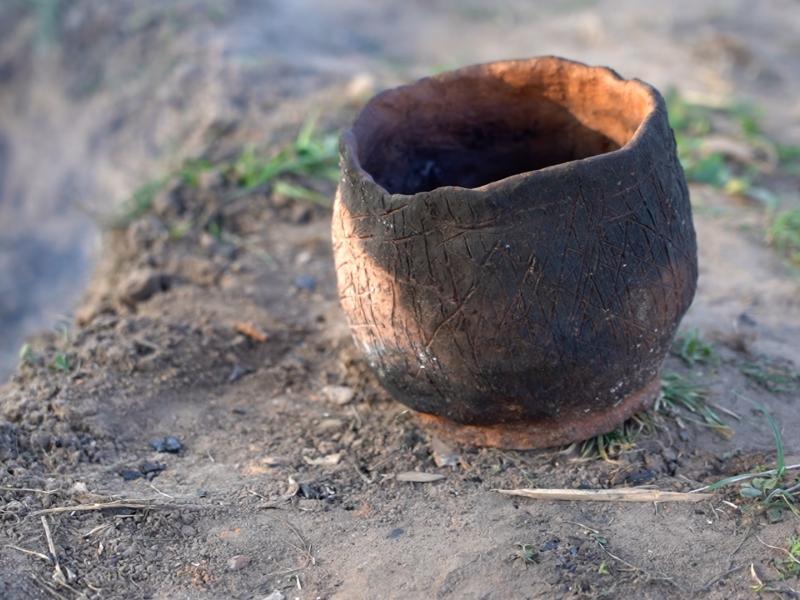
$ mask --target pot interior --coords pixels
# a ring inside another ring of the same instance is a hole
[[[650,90],[638,82],[619,79],[611,71],[553,58],[479,65],[420,81],[381,93],[365,107],[353,128],[359,162],[375,181],[391,193],[414,194],[445,186],[475,188],[510,176],[613,151],[628,143],[654,104]]]

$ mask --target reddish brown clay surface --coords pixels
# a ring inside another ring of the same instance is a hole
[[[495,447],[520,450],[557,446],[563,440],[582,440],[592,436],[592,432],[605,432],[613,430],[618,424],[652,405],[660,392],[660,378],[656,377],[640,391],[632,393],[617,405],[598,413],[577,411],[571,414],[561,414],[559,418],[549,421],[542,420],[532,427],[529,422],[503,423],[492,425],[476,425],[460,424],[442,417],[426,413],[418,413],[417,418],[420,425],[432,435],[452,440],[461,444],[479,447]]]
[[[342,140],[343,175],[333,217],[333,239],[341,301],[356,340],[385,387],[409,407],[467,427],[456,437],[476,444],[520,448],[549,446],[584,439],[610,430],[654,397],[653,386],[678,324],[694,296],[697,275],[696,246],[688,193],[661,95],[643,81],[622,79],[611,70],[548,57],[477,65],[386,91],[371,100]]]

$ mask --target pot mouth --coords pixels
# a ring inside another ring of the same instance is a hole
[[[391,195],[412,195],[442,188],[488,190],[503,180],[631,150],[642,136],[659,103],[658,93],[643,81],[622,79],[615,71],[554,57],[545,57],[480,64],[433,76],[382,92],[369,101],[341,142],[351,164]]]

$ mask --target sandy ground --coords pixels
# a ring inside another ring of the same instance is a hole
[[[29,357],[1,390],[0,596],[11,598],[352,598],[751,597],[756,577],[785,597],[798,594],[799,580],[781,576],[782,548],[800,532],[800,521],[787,513],[775,524],[732,490],[697,504],[610,504],[544,503],[500,496],[496,488],[533,487],[607,488],[643,484],[685,491],[730,475],[774,465],[774,443],[759,404],[780,423],[787,454],[800,463],[798,389],[767,390],[742,373],[752,363],[794,368],[800,363],[800,307],[796,272],[764,243],[758,207],[705,186],[692,186],[702,266],[698,295],[684,323],[714,345],[717,361],[691,369],[672,356],[665,367],[708,385],[712,402],[729,410],[733,437],[655,414],[654,428],[612,462],[581,457],[579,447],[531,453],[442,447],[378,386],[352,344],[336,298],[327,210],[260,189],[230,202],[232,185],[225,173],[210,171],[194,186],[174,181],[157,195],[152,210],[108,235],[68,336],[52,332],[33,338]],[[799,17],[796,3],[673,3],[660,9],[633,2],[509,3],[490,9],[479,3],[412,3],[404,11],[374,2],[229,3],[220,13],[177,2],[171,17],[145,3],[112,15],[100,3],[78,2],[65,14],[59,58],[24,77],[14,68],[0,87],[0,124],[7,165],[0,214],[21,238],[41,223],[43,243],[82,247],[95,225],[80,222],[71,199],[51,195],[67,171],[81,175],[93,212],[113,211],[110,199],[163,172],[185,155],[225,161],[253,142],[275,149],[291,140],[311,112],[321,111],[321,129],[336,130],[351,120],[365,90],[459,63],[555,52],[714,101],[732,96],[759,103],[766,131],[787,142],[798,141]],[[38,291],[22,298],[38,325],[81,287],[78,271],[70,271],[63,290],[33,276]],[[44,147],[71,160],[52,160],[59,177],[27,184]],[[2,45],[11,68],[25,55],[25,32],[18,29]],[[53,566],[25,551],[49,553],[42,517],[48,525],[64,579],[53,580]],[[36,133],[42,111],[61,121],[48,143]],[[417,470],[444,476],[430,484],[398,481],[397,474]],[[183,444],[176,454],[155,451],[150,441],[170,435]],[[123,500],[130,505],[75,512],[72,506]],[[89,60],[76,60],[88,30],[94,38]],[[89,271],[91,250],[72,261],[81,274]],[[796,189],[797,181],[776,173],[776,185]],[[33,202],[8,201],[10,189]],[[41,87],[56,67],[64,73]],[[530,550],[528,563],[520,558],[521,544]],[[86,80],[90,90],[68,86]],[[240,332],[245,321],[257,331]]]

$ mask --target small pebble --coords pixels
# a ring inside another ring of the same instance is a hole
[[[311,292],[315,290],[317,285],[317,282],[315,277],[308,275],[301,275],[296,277],[294,283],[297,288],[303,290]]]
[[[246,555],[237,555],[230,558],[227,564],[228,570],[235,571],[241,570],[249,565],[251,561],[250,557]]]
[[[151,269],[142,269],[131,272],[120,285],[119,297],[124,303],[134,304],[145,301],[157,293],[167,290],[170,286],[170,278],[167,274],[155,271]]]
[[[233,383],[237,381],[246,375],[252,372],[252,370],[237,363],[235,363],[228,378],[228,383]]]
[[[554,550],[558,547],[559,543],[559,539],[552,539],[547,542],[542,546],[541,550],[544,551],[550,551]]]
[[[157,452],[178,453],[183,447],[181,442],[175,436],[168,436],[152,440],[150,444]]]
[[[144,462],[140,467],[140,471],[145,475],[152,473],[158,473],[162,471],[167,467],[163,463],[149,462]]]
[[[119,472],[119,475],[124,479],[122,480],[129,481],[134,480],[142,477],[143,475],[141,471],[132,469],[124,469]]]
[[[314,484],[300,483],[298,493],[300,497],[312,500],[323,500],[334,497],[336,493],[335,489],[331,486],[325,483],[319,484]]]
[[[285,595],[281,592],[277,590],[274,590],[268,595],[263,598],[263,600],[285,600]]]
[[[350,386],[336,385],[327,385],[322,388],[321,393],[327,400],[336,405],[343,406],[351,402],[355,394],[354,390]]]
[[[642,485],[653,480],[656,476],[656,472],[651,469],[641,469],[628,474],[625,479],[629,483],[634,486]]]

